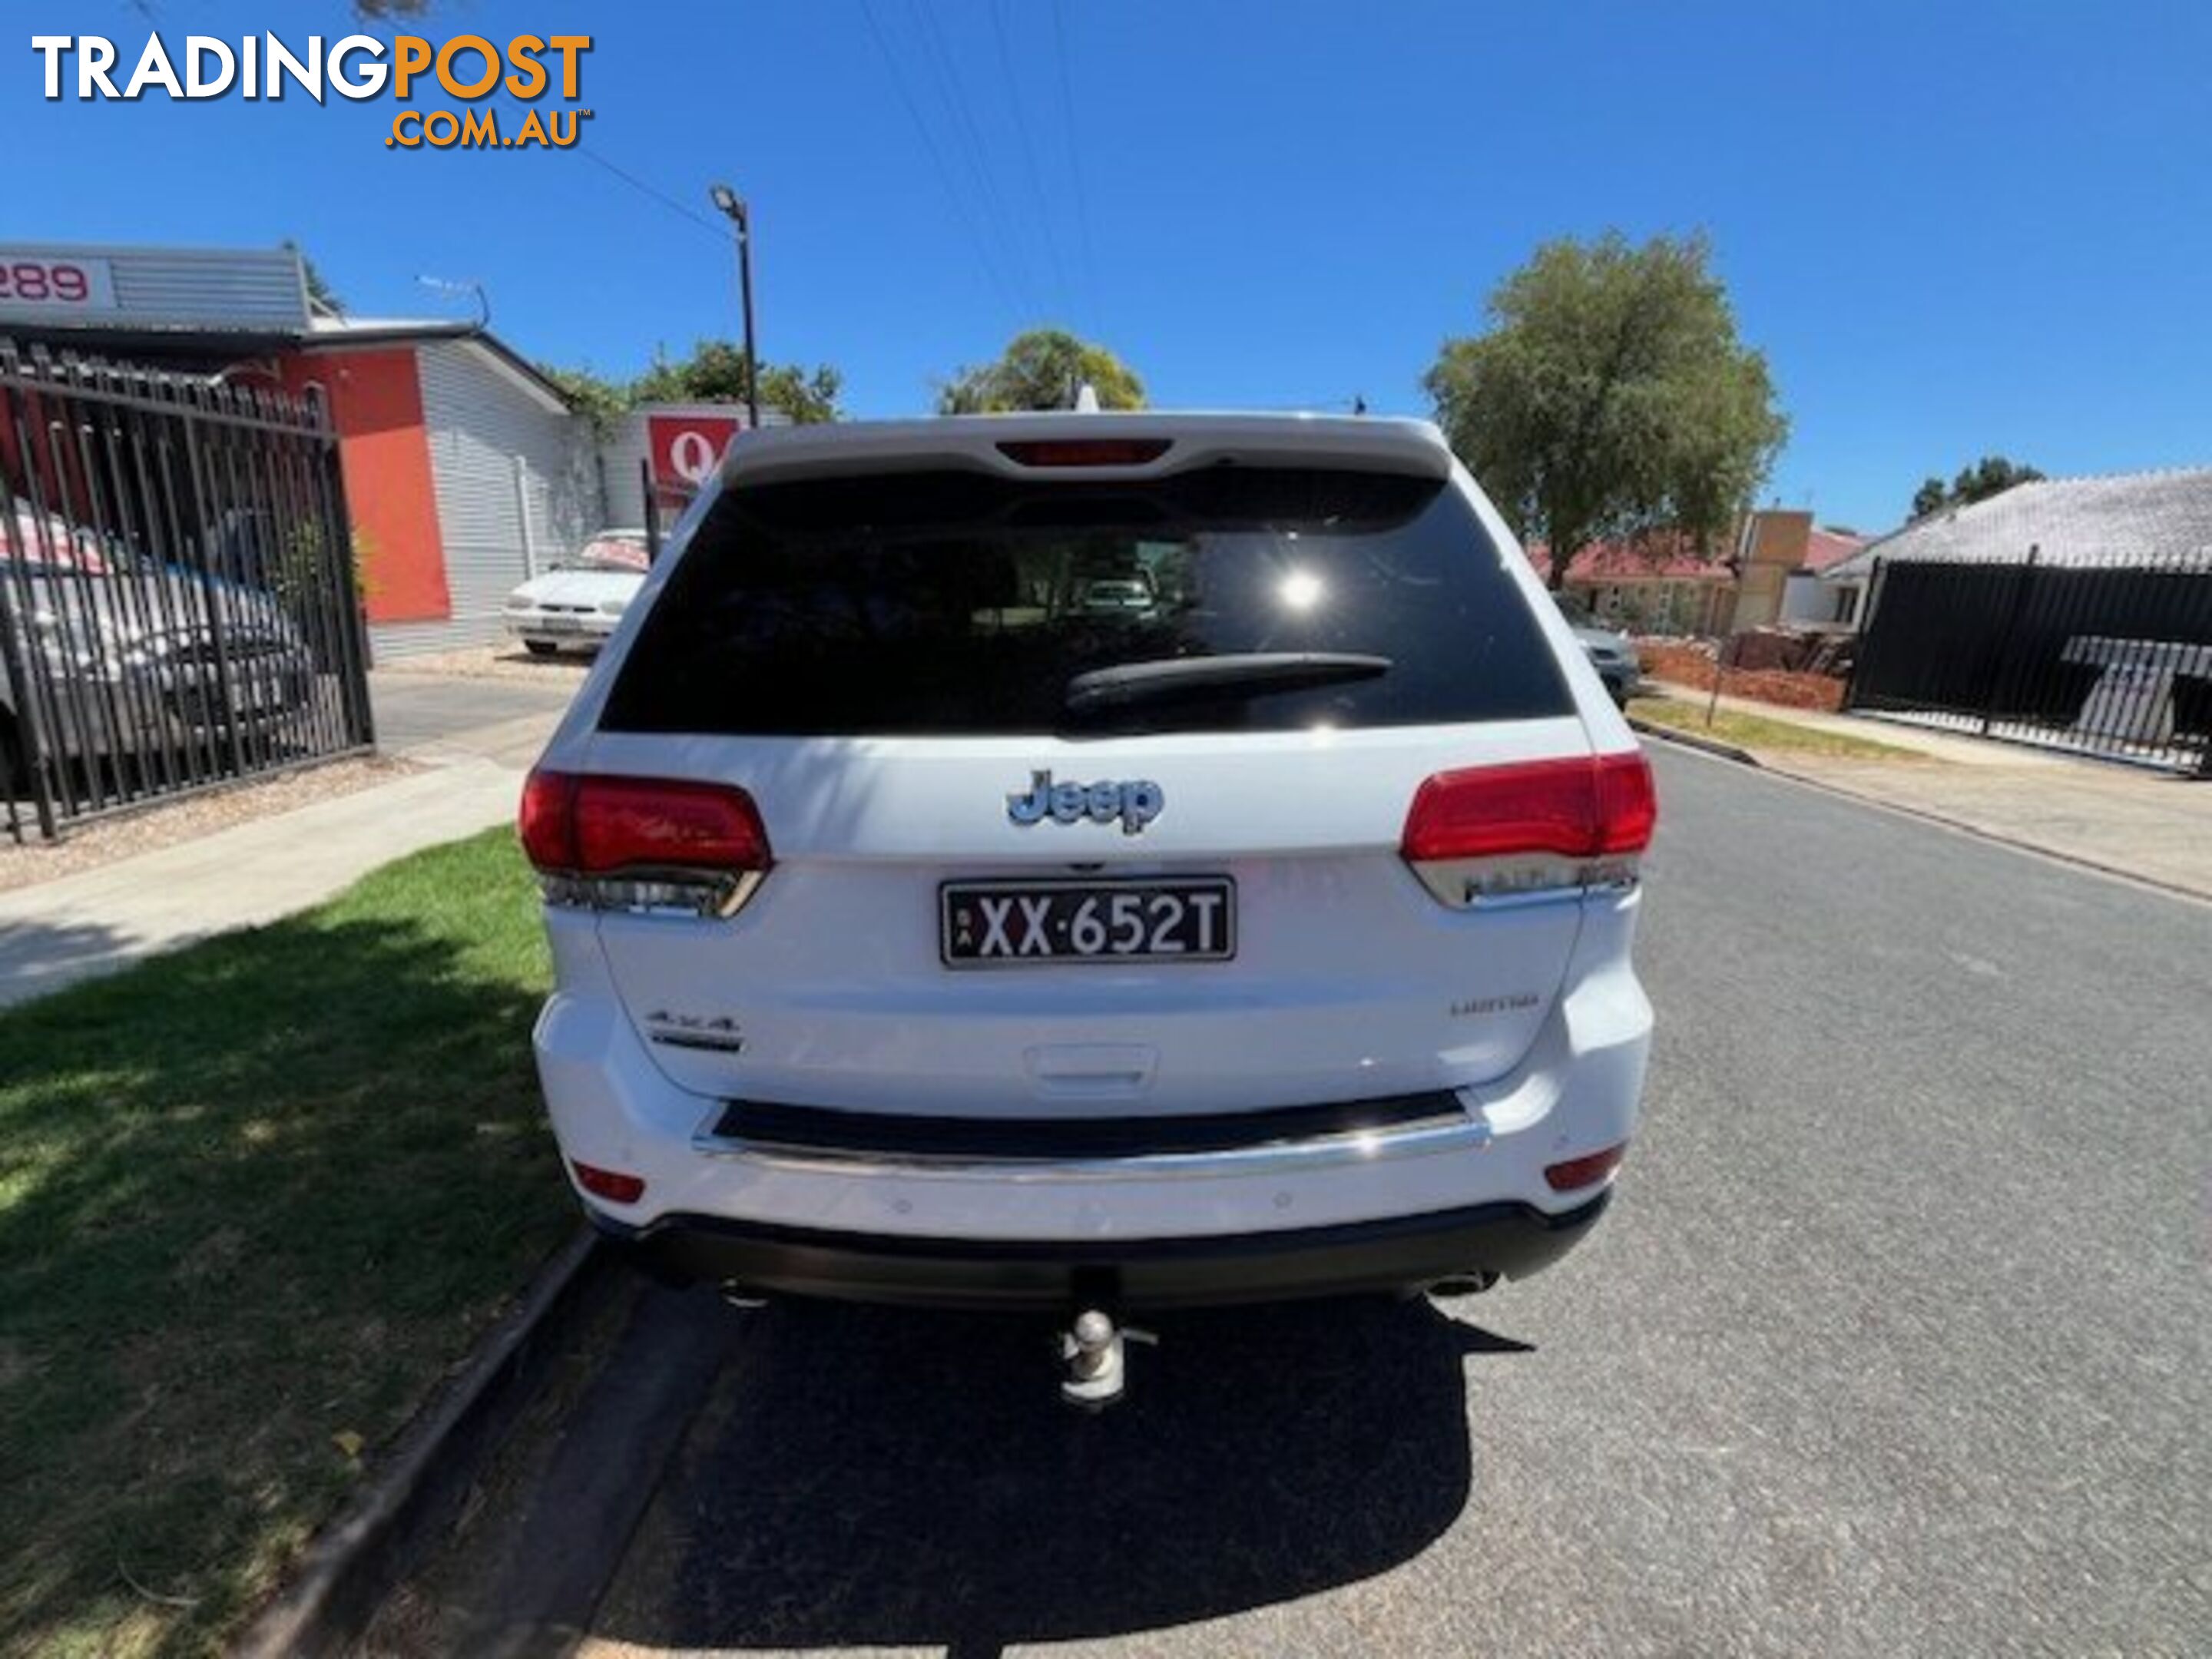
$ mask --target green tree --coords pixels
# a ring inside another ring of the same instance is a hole
[[[286,238],[279,244],[283,248],[297,254],[301,259],[307,291],[311,306],[333,315],[343,315],[347,309],[345,302],[329,285],[313,260],[295,240]]]
[[[1101,409],[1123,410],[1144,408],[1146,396],[1140,378],[1109,349],[1057,329],[1029,331],[1013,337],[998,361],[981,367],[960,368],[938,392],[938,413],[953,415],[1072,408],[1078,387],[1086,383],[1094,387]]]
[[[795,424],[828,423],[841,419],[842,373],[830,365],[817,365],[809,372],[794,364],[763,364],[760,378],[760,400],[764,409],[780,410]]]
[[[1705,237],[1656,237],[1638,247],[1613,231],[1589,243],[1568,238],[1547,243],[1491,293],[1485,334],[1447,339],[1424,382],[1449,441],[1526,538],[1549,545],[1552,586],[1560,586],[1573,552],[1592,541],[1678,531],[1710,554],[1749,502],[1788,432],[1763,354],[1743,344]]]
[[[744,402],[746,391],[746,355],[741,347],[726,340],[700,340],[689,358],[674,362],[660,357],[629,388],[631,402]],[[841,418],[842,373],[830,365],[817,365],[810,370],[799,365],[763,363],[760,371],[759,400],[763,410],[778,410],[795,424],[823,423]]]
[[[746,360],[744,351],[727,340],[700,340],[688,358],[672,361],[657,351],[653,364],[630,387],[635,402],[743,401],[746,392]]]
[[[2002,456],[1985,456],[1975,465],[1961,469],[1948,487],[1938,476],[1928,476],[1912,497],[1910,516],[1914,521],[1942,510],[1969,505],[2002,493],[2018,484],[2041,480],[2046,476],[2033,466],[2015,463]]]
[[[573,406],[589,419],[595,431],[604,435],[632,403],[629,388],[586,368],[568,368],[541,363],[537,366],[540,373],[559,387]]]

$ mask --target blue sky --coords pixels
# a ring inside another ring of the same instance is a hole
[[[2212,462],[2212,4],[1836,3],[1304,3],[1303,0],[756,0],[583,4],[447,0],[422,33],[591,33],[584,147],[696,213],[688,218],[577,153],[405,153],[384,147],[393,102],[45,104],[32,33],[105,33],[131,64],[147,35],[346,33],[343,0],[17,0],[3,111],[13,154],[0,234],[20,239],[249,246],[297,237],[358,312],[415,314],[460,306],[417,287],[418,273],[483,280],[501,333],[530,356],[623,374],[737,324],[728,246],[704,203],[707,181],[726,176],[753,202],[763,355],[840,366],[855,414],[924,410],[934,378],[993,354],[1019,325],[1062,321],[1121,351],[1164,405],[1308,407],[1364,396],[1376,411],[1426,412],[1418,382],[1444,336],[1476,329],[1488,288],[1547,236],[1707,230],[1747,338],[1768,352],[1794,430],[1768,494],[1863,529],[1895,523],[1918,479],[1999,450],[2059,474]]]

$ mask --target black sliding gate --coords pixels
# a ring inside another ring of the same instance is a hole
[[[54,835],[72,820],[367,748],[373,743],[363,631],[335,435],[319,402],[152,369],[28,352],[0,340],[0,807],[9,835]]]
[[[2027,559],[2004,564],[1924,561],[1880,561],[1846,706],[1855,709],[2212,775],[2212,549],[2196,556],[2119,567],[2057,567]]]

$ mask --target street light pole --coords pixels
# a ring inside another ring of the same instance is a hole
[[[714,206],[732,222],[738,250],[746,371],[746,398],[750,430],[760,429],[757,376],[758,362],[756,345],[750,251],[750,219],[746,204],[726,183],[717,183],[710,187],[710,198]]]

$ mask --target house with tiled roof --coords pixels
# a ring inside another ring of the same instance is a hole
[[[1835,597],[1820,585],[1820,573],[1856,553],[1867,539],[1848,530],[1817,526],[1806,511],[1770,508],[1750,512],[1717,556],[1704,556],[1686,536],[1662,534],[1626,543],[1596,543],[1585,547],[1571,561],[1563,585],[1601,617],[1633,631],[1651,634],[1714,635],[1780,622],[1817,625],[1838,623]],[[1540,575],[1549,578],[1550,550],[1537,543],[1528,552]]]
[[[1805,626],[1850,627],[1856,622],[1858,601],[1856,592],[1842,599],[1843,592],[1823,581],[1826,573],[1856,556],[1873,538],[1838,526],[1811,526],[1803,550],[1786,579],[1778,621]]]
[[[1733,604],[1734,574],[1723,560],[1700,557],[1686,538],[1663,534],[1628,542],[1600,542],[1584,546],[1571,560],[1561,586],[1606,622],[1639,634],[1698,635],[1717,631]],[[1552,563],[1549,547],[1539,542],[1528,547],[1528,555],[1540,578],[1549,583]]]
[[[1878,563],[1889,559],[2006,565],[2033,560],[2044,568],[2148,568],[2185,561],[2212,561],[2212,467],[2033,481],[1967,506],[1943,509],[1864,544],[1823,569],[1820,580],[1840,605],[1856,605],[1872,581]]]

